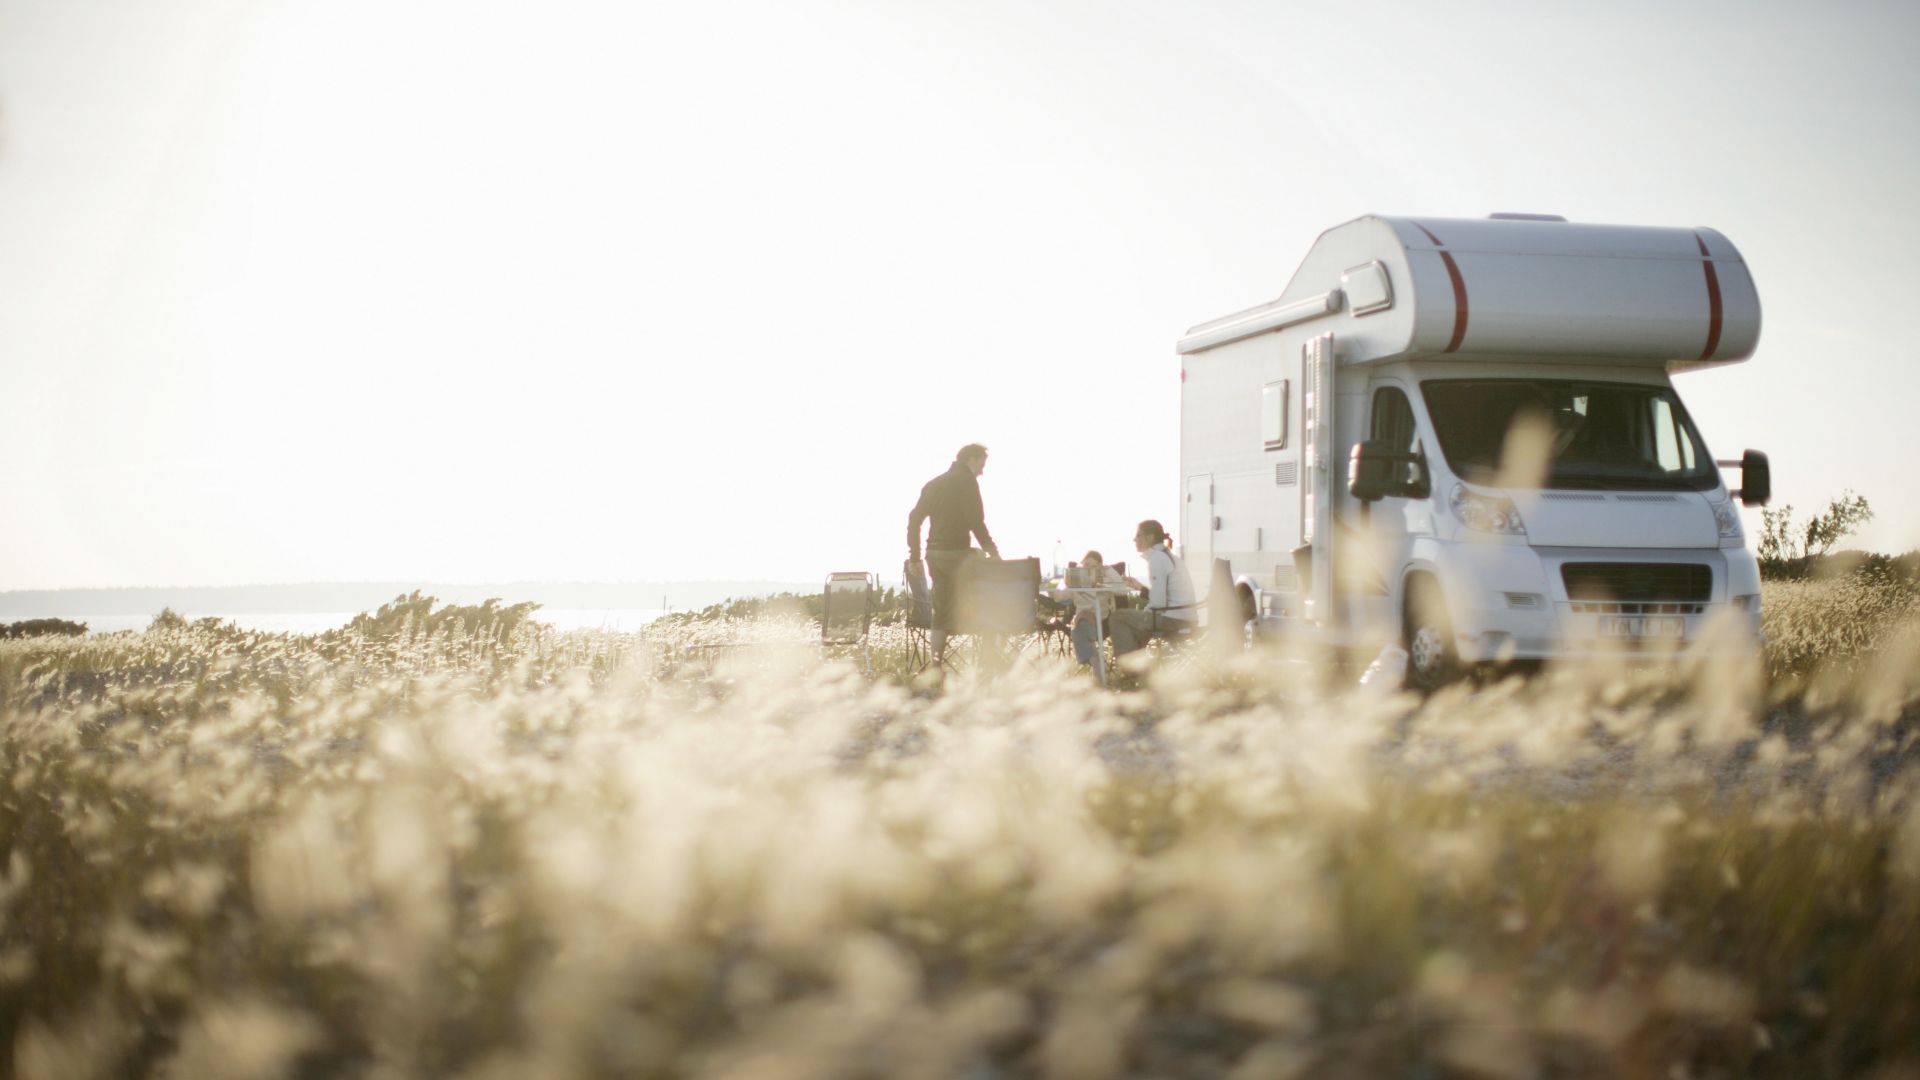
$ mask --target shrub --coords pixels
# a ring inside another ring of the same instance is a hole
[[[1842,539],[1854,533],[1874,516],[1866,498],[1848,490],[1830,501],[1826,509],[1813,515],[1804,523],[1796,522],[1792,504],[1762,511],[1763,529],[1755,551],[1764,577],[1780,576],[1791,571],[1792,566],[1825,556]]]
[[[501,598],[488,598],[478,605],[439,605],[439,600],[415,590],[383,605],[375,612],[357,614],[345,627],[322,636],[331,640],[346,636],[356,636],[383,641],[414,634],[429,635],[459,632],[477,634],[503,643],[542,605],[526,601],[501,608]]]
[[[44,618],[19,621],[0,626],[0,639],[36,637],[41,636],[84,636],[88,629],[86,624],[55,618]]]
[[[823,599],[820,593],[799,594],[787,592],[772,595],[746,598],[731,598],[696,610],[668,613],[655,621],[660,628],[667,628],[699,623],[758,619],[773,613],[797,612],[819,623],[823,609]],[[872,605],[874,625],[885,626],[903,622],[911,611],[911,596],[902,589],[881,586],[874,591]]]

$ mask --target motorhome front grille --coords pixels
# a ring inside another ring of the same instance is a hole
[[[1614,501],[1630,503],[1671,503],[1679,501],[1677,496],[1670,494],[1615,494]]]
[[[1289,486],[1297,483],[1298,475],[1298,461],[1293,461],[1276,463],[1275,468],[1275,484],[1281,486]]]
[[[1642,615],[1699,615],[1704,613],[1705,605],[1698,603],[1661,602],[1653,603],[1610,602],[1575,602],[1569,606],[1575,614]]]
[[[1596,493],[1576,493],[1546,492],[1542,494],[1542,499],[1554,501],[1606,502],[1606,495]]]
[[[1561,571],[1570,601],[1629,602],[1664,601],[1668,602],[1707,601],[1713,584],[1711,567],[1702,564],[1630,563],[1565,563]]]

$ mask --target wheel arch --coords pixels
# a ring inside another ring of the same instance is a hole
[[[1402,568],[1394,598],[1394,610],[1404,617],[1414,588],[1424,581],[1437,591],[1449,617],[1454,613],[1452,598],[1445,582],[1445,576],[1438,565],[1429,559],[1417,555]]]
[[[1461,670],[1455,640],[1455,622],[1443,575],[1430,566],[1412,566],[1403,574],[1399,611],[1401,644],[1407,651],[1406,686],[1424,693],[1433,692],[1456,678]]]
[[[1239,575],[1234,580],[1234,594],[1242,623],[1257,618],[1259,614],[1257,598],[1260,592],[1264,591],[1252,577],[1245,575]]]

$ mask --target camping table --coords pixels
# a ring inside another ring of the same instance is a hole
[[[1102,685],[1106,685],[1108,678],[1106,658],[1106,637],[1104,629],[1104,620],[1098,599],[1102,595],[1118,598],[1132,595],[1134,590],[1126,586],[1101,585],[1092,586],[1056,587],[1049,592],[1070,597],[1085,596],[1093,600],[1093,609],[1096,628],[1096,640],[1094,666],[1096,676]]]

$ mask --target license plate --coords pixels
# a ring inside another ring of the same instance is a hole
[[[1685,635],[1685,622],[1683,618],[1668,616],[1600,616],[1598,629],[1600,636],[1612,638],[1655,639],[1682,639]]]

